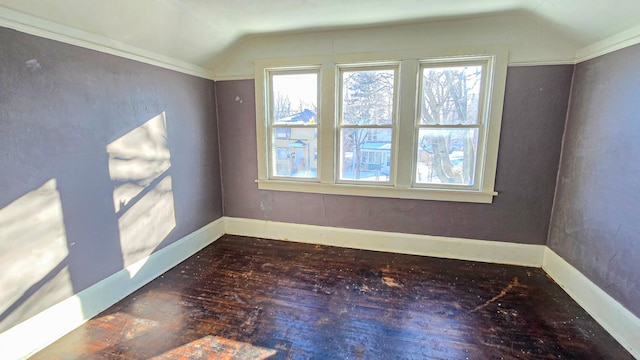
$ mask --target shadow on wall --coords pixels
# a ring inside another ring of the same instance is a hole
[[[74,266],[74,259],[84,256],[87,249],[76,245],[86,239],[70,239],[65,228],[64,192],[60,190],[59,179],[51,178],[40,186],[0,209],[0,323],[0,334],[8,329],[82,290],[74,281],[74,271],[89,271]],[[145,264],[140,262],[160,247],[176,226],[173,192],[170,172],[171,168],[170,153],[167,141],[166,115],[164,111],[106,146],[109,176],[113,187],[113,209],[118,226],[119,243],[104,245],[110,249],[118,245],[123,261],[115,266],[120,269],[128,267],[131,281]],[[91,306],[83,303],[82,310],[85,316],[92,315]],[[118,238],[109,240],[118,243]]]

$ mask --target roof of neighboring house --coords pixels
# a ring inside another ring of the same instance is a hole
[[[287,123],[305,123],[303,124],[315,123],[317,120],[317,114],[309,109],[305,109],[305,110],[299,113],[286,117],[278,119],[277,122],[280,123],[284,122]]]
[[[390,150],[391,148],[391,143],[389,142],[372,141],[370,142],[365,142],[361,147],[361,149],[374,150]]]
[[[361,149],[376,150],[390,150],[392,141],[391,132],[383,131],[372,135],[371,140],[368,140],[362,144]]]
[[[301,140],[298,140],[294,142],[287,145],[289,147],[294,147],[299,148],[306,147],[307,145],[306,143]]]

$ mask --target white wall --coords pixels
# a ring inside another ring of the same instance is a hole
[[[551,64],[574,63],[577,50],[584,46],[564,36],[550,24],[520,13],[507,13],[493,16],[380,27],[249,37],[239,42],[222,61],[215,65],[215,80],[247,79],[254,77],[253,60],[260,59],[358,53],[383,53],[404,52],[418,49],[433,53],[433,56],[448,55],[457,55],[471,51],[480,51],[487,47],[505,47],[509,52],[509,65]]]

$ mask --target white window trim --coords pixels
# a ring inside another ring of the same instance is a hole
[[[497,194],[494,189],[507,69],[507,51],[502,48],[487,48],[447,53],[435,54],[424,51],[410,51],[393,54],[355,54],[318,57],[255,60],[256,131],[257,138],[258,177],[256,181],[259,189],[270,190],[342,195],[481,203],[491,203]],[[421,60],[454,61],[468,56],[459,54],[470,54],[477,57],[490,57],[488,71],[493,75],[488,79],[486,89],[491,97],[488,106],[489,115],[487,119],[484,154],[484,173],[478,174],[479,190],[462,189],[413,187],[415,170],[418,99],[419,69]],[[338,66],[354,64],[389,64],[389,62],[400,62],[398,93],[397,125],[394,141],[397,147],[392,160],[396,165],[389,184],[353,183],[338,182],[336,169],[338,145],[336,141],[336,110],[339,104],[337,82]],[[268,97],[268,90],[265,78],[268,69],[298,69],[303,68],[320,68],[318,118],[318,180],[311,181],[292,179],[269,179],[269,159],[271,151],[267,134],[266,113]]]
[[[394,70],[394,107],[392,110],[392,123],[389,125],[365,125],[364,128],[370,128],[391,129],[393,134],[391,155],[394,157],[398,147],[398,139],[397,132],[399,127],[398,124],[398,88],[398,76],[400,72],[400,62],[396,61],[394,62],[377,62],[373,64],[355,64],[351,63],[343,64],[336,64],[336,95],[336,126],[334,137],[336,142],[335,146],[336,150],[335,159],[336,168],[341,166],[341,153],[340,130],[347,128],[356,128],[357,126],[346,124],[340,124],[344,104],[342,102],[343,93],[341,75],[343,71],[389,70]],[[392,186],[395,182],[395,172],[391,173],[388,181],[380,182],[346,179],[340,179],[339,173],[336,169],[336,184],[350,184],[360,186]]]
[[[479,104],[478,119],[478,123],[473,126],[459,125],[433,124],[435,125],[420,124],[421,116],[420,110],[416,111],[415,128],[417,134],[421,128],[443,128],[447,129],[456,128],[470,128],[477,127],[478,131],[478,149],[484,151],[478,151],[475,168],[475,174],[483,174],[483,170],[485,165],[485,150],[489,140],[488,135],[489,135],[488,122],[490,122],[491,110],[491,104],[485,103],[485,98],[493,95],[491,94],[493,83],[493,67],[494,57],[490,55],[481,55],[477,56],[468,56],[460,57],[431,59],[418,62],[418,74],[421,74],[423,69],[451,65],[459,66],[470,65],[477,65],[482,64],[483,68],[481,91],[482,95]],[[483,187],[483,182],[487,180],[485,175],[477,177],[474,185],[455,185],[454,188],[475,192],[482,191]],[[428,184],[418,183],[415,178],[416,172],[414,168],[412,174],[412,187],[430,189],[450,189],[452,185]],[[417,88],[420,96],[423,83],[422,75],[419,79]],[[418,97],[416,106],[421,107],[421,96]],[[414,149],[414,153],[418,152],[419,145],[417,141]]]

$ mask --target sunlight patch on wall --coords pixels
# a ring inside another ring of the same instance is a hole
[[[5,330],[72,295],[73,289],[67,264],[68,248],[60,197],[55,179],[50,179],[39,188],[26,194],[0,210],[0,332]]]
[[[240,342],[216,336],[209,335],[179,347],[166,352],[156,357],[151,358],[151,360],[160,360],[192,358],[240,359],[266,359],[277,354],[277,350],[258,347],[248,343]]]
[[[151,189],[119,218],[118,223],[120,231],[121,243],[125,267],[129,266],[139,260],[150,255],[155,249],[175,227],[175,219],[171,177],[167,177]]]
[[[109,144],[106,149],[109,155],[109,169],[110,177],[114,185],[113,198],[115,211],[118,217],[121,247],[125,267],[149,256],[176,226],[171,177],[167,174],[171,166],[170,153],[167,142],[166,114],[163,112]]]

